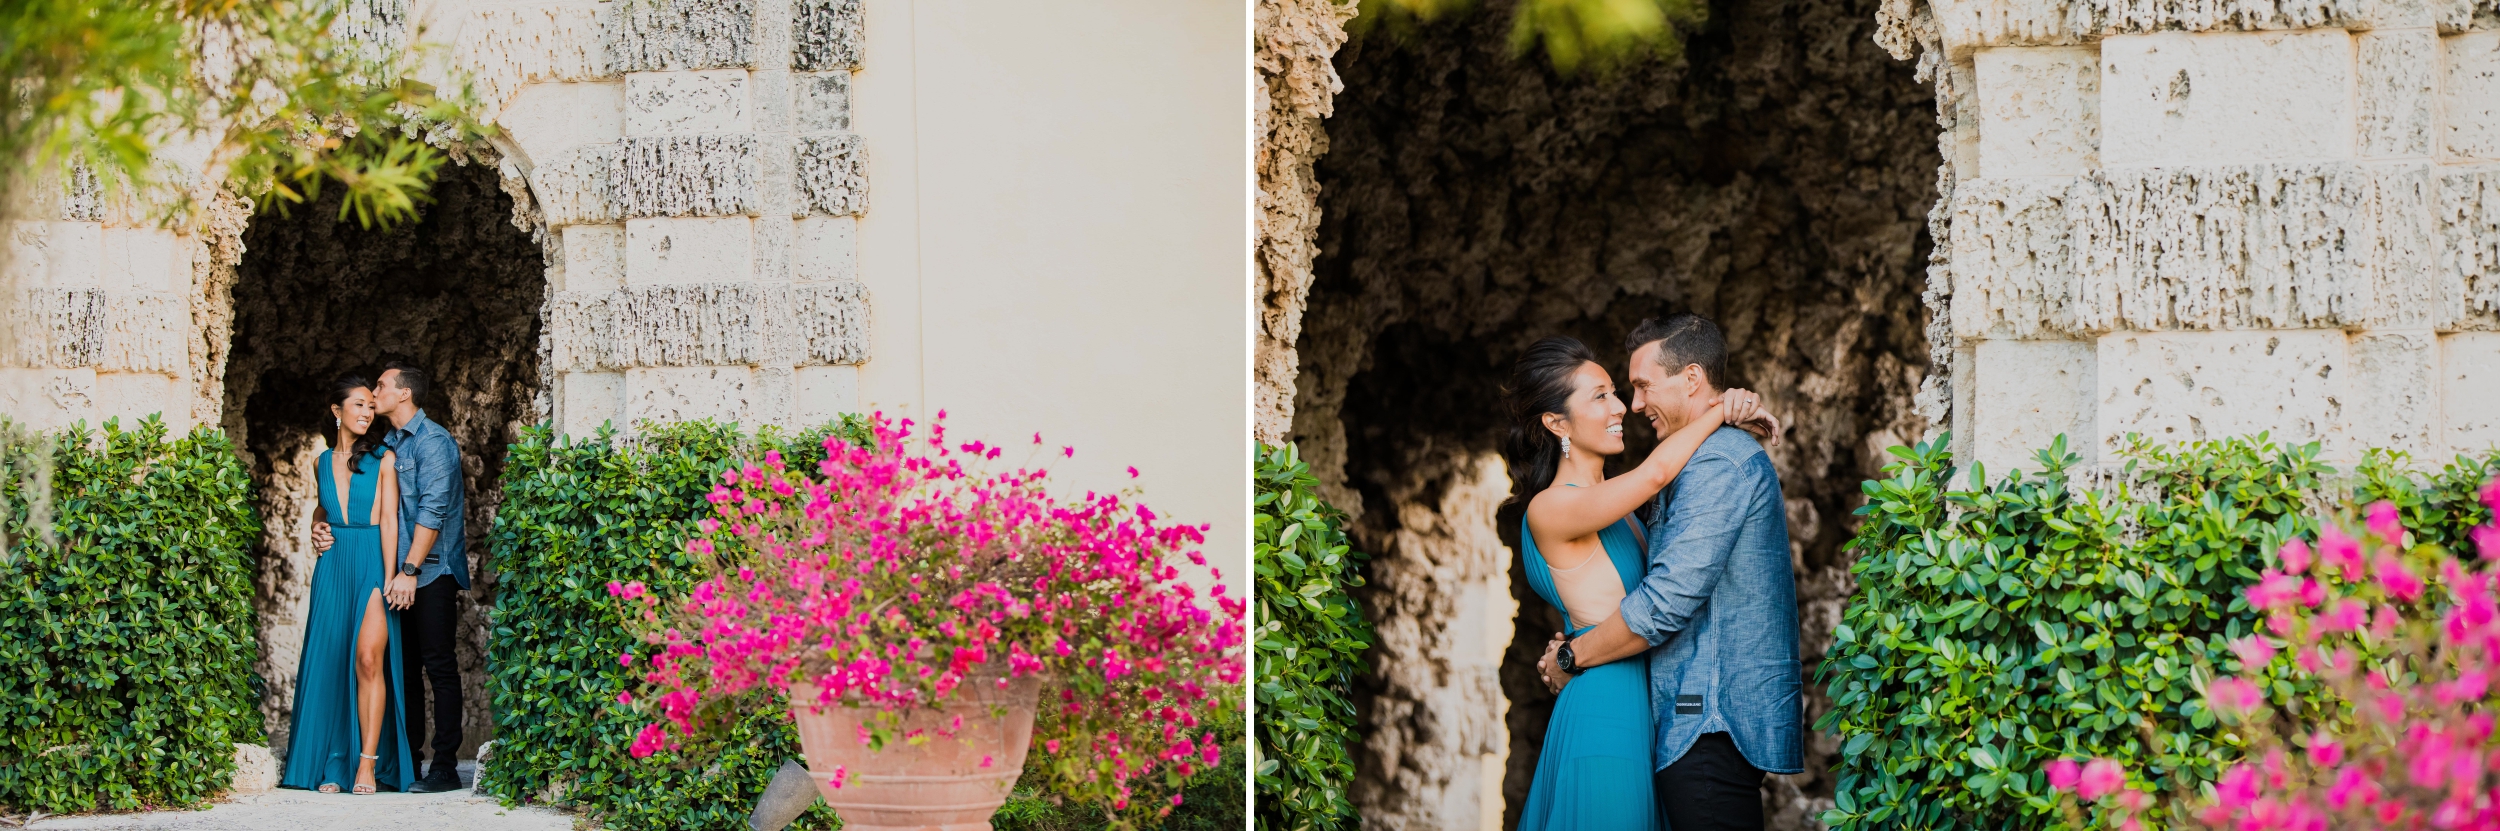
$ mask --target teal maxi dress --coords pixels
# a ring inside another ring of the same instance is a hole
[[[1572,679],[1559,696],[1552,712],[1528,797],[1517,828],[1521,831],[1594,831],[1600,829],[1655,831],[1664,827],[1657,817],[1652,785],[1654,720],[1648,686],[1648,658],[1645,654],[1593,667]],[[1599,532],[1601,544],[1628,592],[1646,571],[1646,557],[1629,517]],[[1551,570],[1522,520],[1521,540],[1527,575],[1534,591],[1557,609],[1565,608],[1554,584]],[[1572,628],[1568,635],[1576,637],[1594,626]]]
[[[347,506],[338,505],[331,450],[321,453],[317,478],[322,505],[333,529],[334,546],[320,556],[311,581],[310,605],[298,670],[291,738],[280,786],[307,790],[334,783],[342,793],[352,790],[362,751],[362,732],[356,705],[355,646],[369,599],[386,585],[380,527],[371,523],[381,464],[379,448],[360,462],[363,469],[350,475]],[[375,774],[377,789],[406,791],[415,778],[403,725],[401,685],[401,646],[398,615],[385,609],[384,616],[389,635],[385,666],[390,689],[380,731]]]

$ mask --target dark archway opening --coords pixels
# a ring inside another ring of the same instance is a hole
[[[1880,472],[1885,446],[1916,440],[1925,427],[1911,405],[1929,360],[1920,297],[1931,242],[1925,229],[1939,161],[1933,92],[1872,41],[1879,0],[1716,1],[1680,57],[1577,78],[1556,75],[1537,54],[1513,58],[1506,44],[1512,2],[1496,1],[1397,36],[1384,31],[1355,39],[1334,59],[1345,85],[1326,124],[1329,147],[1317,167],[1323,215],[1317,275],[1305,313],[1294,437],[1357,518],[1354,536],[1378,558],[1367,602],[1376,615],[1429,617],[1446,613],[1383,589],[1381,569],[1420,568],[1433,556],[1395,550],[1417,538],[1416,521],[1454,517],[1447,495],[1467,464],[1498,446],[1500,386],[1516,353],[1539,336],[1574,335],[1609,357],[1620,380],[1623,336],[1642,317],[1689,309],[1718,321],[1731,338],[1733,382],[1760,392],[1793,426],[1774,455],[1789,501],[1812,720],[1827,704],[1810,677],[1849,588],[1845,551],[1863,480]],[[1532,664],[1560,617],[1529,591],[1514,558],[1509,586],[1521,609],[1498,675],[1508,705],[1504,827],[1516,825],[1551,706]],[[1775,827],[1803,827],[1810,812],[1829,804],[1828,741],[1810,737],[1806,774],[1773,778],[1764,795]],[[1415,719],[1384,671],[1361,693],[1368,729],[1408,732],[1395,748],[1429,743],[1452,719]],[[1391,759],[1366,750],[1357,795],[1396,790],[1418,763],[1412,751]],[[1631,419],[1632,459],[1653,444],[1646,423]],[[1503,543],[1516,547],[1515,513],[1495,519]],[[1413,660],[1384,649],[1379,661]]]
[[[332,379],[353,369],[371,379],[384,360],[409,360],[430,372],[436,390],[419,404],[461,443],[467,502],[466,539],[475,577],[461,604],[459,655],[464,682],[463,757],[494,735],[484,685],[485,607],[494,603],[495,570],[488,546],[505,449],[522,427],[539,419],[539,315],[546,291],[542,249],[513,223],[513,205],[491,163],[445,165],[418,220],[387,230],[367,229],[340,217],[337,190],[286,215],[264,212],[250,220],[233,293],[233,342],[226,369],[224,427],[246,452],[264,525],[256,603],[262,623],[264,705],[274,750],[284,753],[308,584],[317,557],[307,541],[316,495],[314,472],[329,422],[323,398]]]

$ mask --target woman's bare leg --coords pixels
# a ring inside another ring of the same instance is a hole
[[[389,692],[385,669],[387,656],[388,632],[380,589],[369,593],[356,646],[357,701],[362,747],[355,783],[361,786],[374,786],[377,750]]]

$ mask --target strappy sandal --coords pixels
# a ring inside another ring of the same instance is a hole
[[[356,795],[371,795],[376,793],[376,786],[367,784],[355,784],[351,792]],[[369,755],[359,754],[361,758],[374,760],[378,761],[380,757],[376,755]]]
[[[340,792],[338,785],[335,783],[323,783],[316,788],[317,792],[325,794],[336,794]]]

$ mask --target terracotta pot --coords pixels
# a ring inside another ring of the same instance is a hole
[[[926,729],[933,738],[917,746],[898,743],[873,751],[859,740],[859,729],[875,711],[835,704],[813,713],[808,705],[792,706],[809,774],[848,831],[904,830],[990,831],[989,819],[1012,793],[1030,746],[1040,678],[1027,674],[1000,690],[994,678],[969,682],[957,689],[943,708],[914,710],[904,716],[903,730]],[[793,685],[793,701],[813,701],[818,691],[811,685]],[[960,715],[965,726],[952,737],[937,736],[938,729]],[[837,765],[847,771],[843,786],[835,789],[830,782]],[[992,716],[992,707],[1003,707],[1004,716]]]

